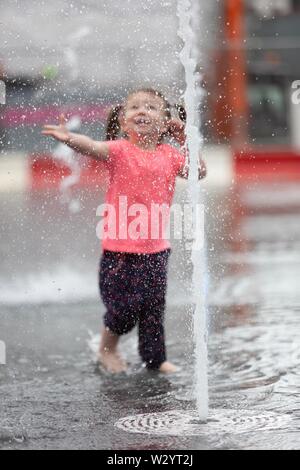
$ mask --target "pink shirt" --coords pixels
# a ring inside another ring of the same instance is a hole
[[[145,151],[125,140],[109,141],[109,155],[107,163],[110,179],[108,190],[106,196],[106,207],[102,215],[104,216],[102,230],[102,249],[116,252],[139,253],[156,253],[170,248],[170,240],[166,236],[165,232],[170,220],[170,208],[174,194],[176,177],[185,164],[185,156],[172,146],[165,144],[160,144],[155,151]],[[161,208],[164,216],[157,216]]]

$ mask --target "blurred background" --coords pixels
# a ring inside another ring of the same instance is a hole
[[[33,0],[14,1],[8,0],[1,6],[0,57],[0,76],[6,85],[6,105],[0,105],[1,187],[14,186],[14,182],[4,177],[8,163],[2,158],[8,155],[15,172],[19,169],[19,180],[15,174],[17,184],[29,185],[30,178],[24,168],[24,160],[28,163],[31,154],[49,154],[52,148],[39,133],[44,122],[54,122],[62,110],[69,116],[80,116],[82,132],[102,140],[107,109],[113,103],[117,102],[133,88],[148,85],[161,88],[173,102],[180,100],[184,87],[184,74],[178,58],[181,44],[177,34],[176,0],[138,2],[134,0],[96,2],[92,0],[56,0],[50,3]],[[218,155],[215,165],[210,160],[216,179],[227,176],[227,182],[238,174],[248,175],[256,159],[255,172],[259,170],[265,174],[294,174],[299,171],[300,136],[299,127],[300,106],[297,99],[298,79],[300,75],[298,56],[300,44],[300,0],[215,0],[200,7],[199,38],[199,66],[206,95],[202,104],[203,128],[206,144],[219,147],[209,154]],[[27,180],[23,182],[24,170]]]

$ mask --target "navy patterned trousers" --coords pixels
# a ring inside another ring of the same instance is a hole
[[[164,329],[164,317],[166,302],[167,280],[168,262],[171,250],[169,249],[158,253],[148,254],[135,254],[104,251],[101,259],[99,280],[101,297],[106,309],[104,324],[113,334],[122,335],[128,333],[138,324],[139,352],[148,369],[158,369],[166,359],[166,353]]]

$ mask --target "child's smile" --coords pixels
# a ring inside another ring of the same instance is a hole
[[[166,131],[166,115],[163,100],[158,96],[153,96],[148,93],[140,92],[129,97],[129,98],[125,107],[122,127],[124,132],[133,140],[146,138],[154,142],[158,140],[162,133]]]

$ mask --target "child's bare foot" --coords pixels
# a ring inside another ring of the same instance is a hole
[[[114,334],[108,328],[104,328],[102,332],[102,336],[98,358],[98,361],[108,372],[117,374],[118,373],[125,372],[127,369],[127,364],[122,358],[117,351],[117,347],[119,340],[119,336]]]
[[[106,351],[104,352],[100,352],[98,358],[98,362],[109,372],[115,374],[119,373],[124,372],[127,370],[127,365],[126,363],[117,352],[112,352]]]
[[[162,363],[159,369],[159,371],[165,373],[169,374],[177,372],[179,370],[176,366],[169,362],[166,361]]]

